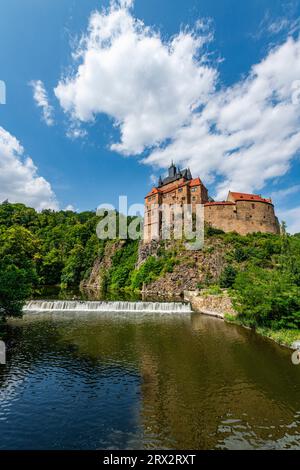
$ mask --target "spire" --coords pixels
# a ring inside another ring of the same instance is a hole
[[[158,185],[158,187],[162,186],[163,183],[162,178],[163,177],[159,176]]]
[[[190,169],[191,168],[188,168],[186,174],[187,179],[190,180],[192,179],[192,175]]]
[[[169,177],[175,177],[176,173],[177,173],[177,169],[175,165],[174,164],[173,159],[171,165],[169,168]]]

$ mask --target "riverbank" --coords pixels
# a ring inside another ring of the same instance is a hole
[[[238,315],[234,308],[229,295],[226,290],[222,290],[214,292],[208,289],[201,291],[185,291],[184,296],[184,300],[190,302],[195,312],[219,318],[229,323],[241,326],[245,328],[249,328]],[[286,329],[274,330],[270,328],[256,327],[255,329],[256,333],[274,341],[279,345],[293,349],[292,344],[296,341],[300,340],[300,329]]]
[[[282,346],[287,347],[291,349],[295,349],[292,346],[293,343],[300,340],[300,329],[286,329],[274,330],[270,328],[258,327],[254,329],[256,333],[273,341]],[[224,321],[233,324],[245,327],[245,328],[249,328],[245,323],[236,316],[228,315],[230,314],[225,314]]]
[[[230,298],[226,290],[222,291],[221,289],[215,287],[210,289],[205,289],[201,291],[184,291],[184,300],[191,303],[192,308],[196,312],[223,319],[224,320],[227,314],[233,317],[235,317],[237,314],[234,309]]]

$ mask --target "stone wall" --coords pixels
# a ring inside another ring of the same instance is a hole
[[[197,291],[184,291],[184,300],[190,302],[193,310],[197,312],[221,318],[224,318],[225,314],[237,315],[234,309],[230,298],[225,291],[222,295],[202,295]]]
[[[204,217],[206,222],[212,226],[227,232],[234,231],[242,235],[250,233],[258,232],[280,234],[280,229],[279,224],[274,211],[274,207],[271,203],[256,201],[238,201],[234,203],[229,202],[224,204],[206,205],[204,209]]]

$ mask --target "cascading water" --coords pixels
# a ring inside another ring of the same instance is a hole
[[[23,310],[25,314],[35,313],[64,312],[100,313],[119,312],[148,313],[182,313],[184,314],[192,312],[190,304],[177,302],[168,302],[164,303],[160,302],[138,302],[116,301],[57,301],[36,300],[28,302],[24,307]]]

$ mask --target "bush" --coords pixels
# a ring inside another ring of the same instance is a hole
[[[300,328],[300,288],[293,282],[293,278],[288,273],[277,270],[267,270],[254,266],[243,272],[238,273],[234,285],[235,293],[236,297],[234,301],[235,306],[242,318],[251,326],[260,326],[276,328]]]
[[[230,288],[232,287],[234,283],[236,278],[237,272],[233,266],[229,265],[227,266],[226,266],[221,274],[220,279],[220,287],[223,288]]]
[[[126,244],[116,252],[112,259],[112,266],[108,274],[106,282],[106,290],[118,290],[122,289],[131,285],[131,276],[135,268],[137,262],[138,252],[138,242],[134,241],[128,240]]]
[[[143,263],[139,270],[134,272],[132,278],[132,289],[141,289],[144,283],[148,284],[158,278],[162,272],[164,265],[164,259],[154,258],[156,257],[151,256]]]
[[[209,225],[205,227],[205,234],[207,237],[211,237],[217,235],[224,235],[225,233],[224,231],[213,227]]]

